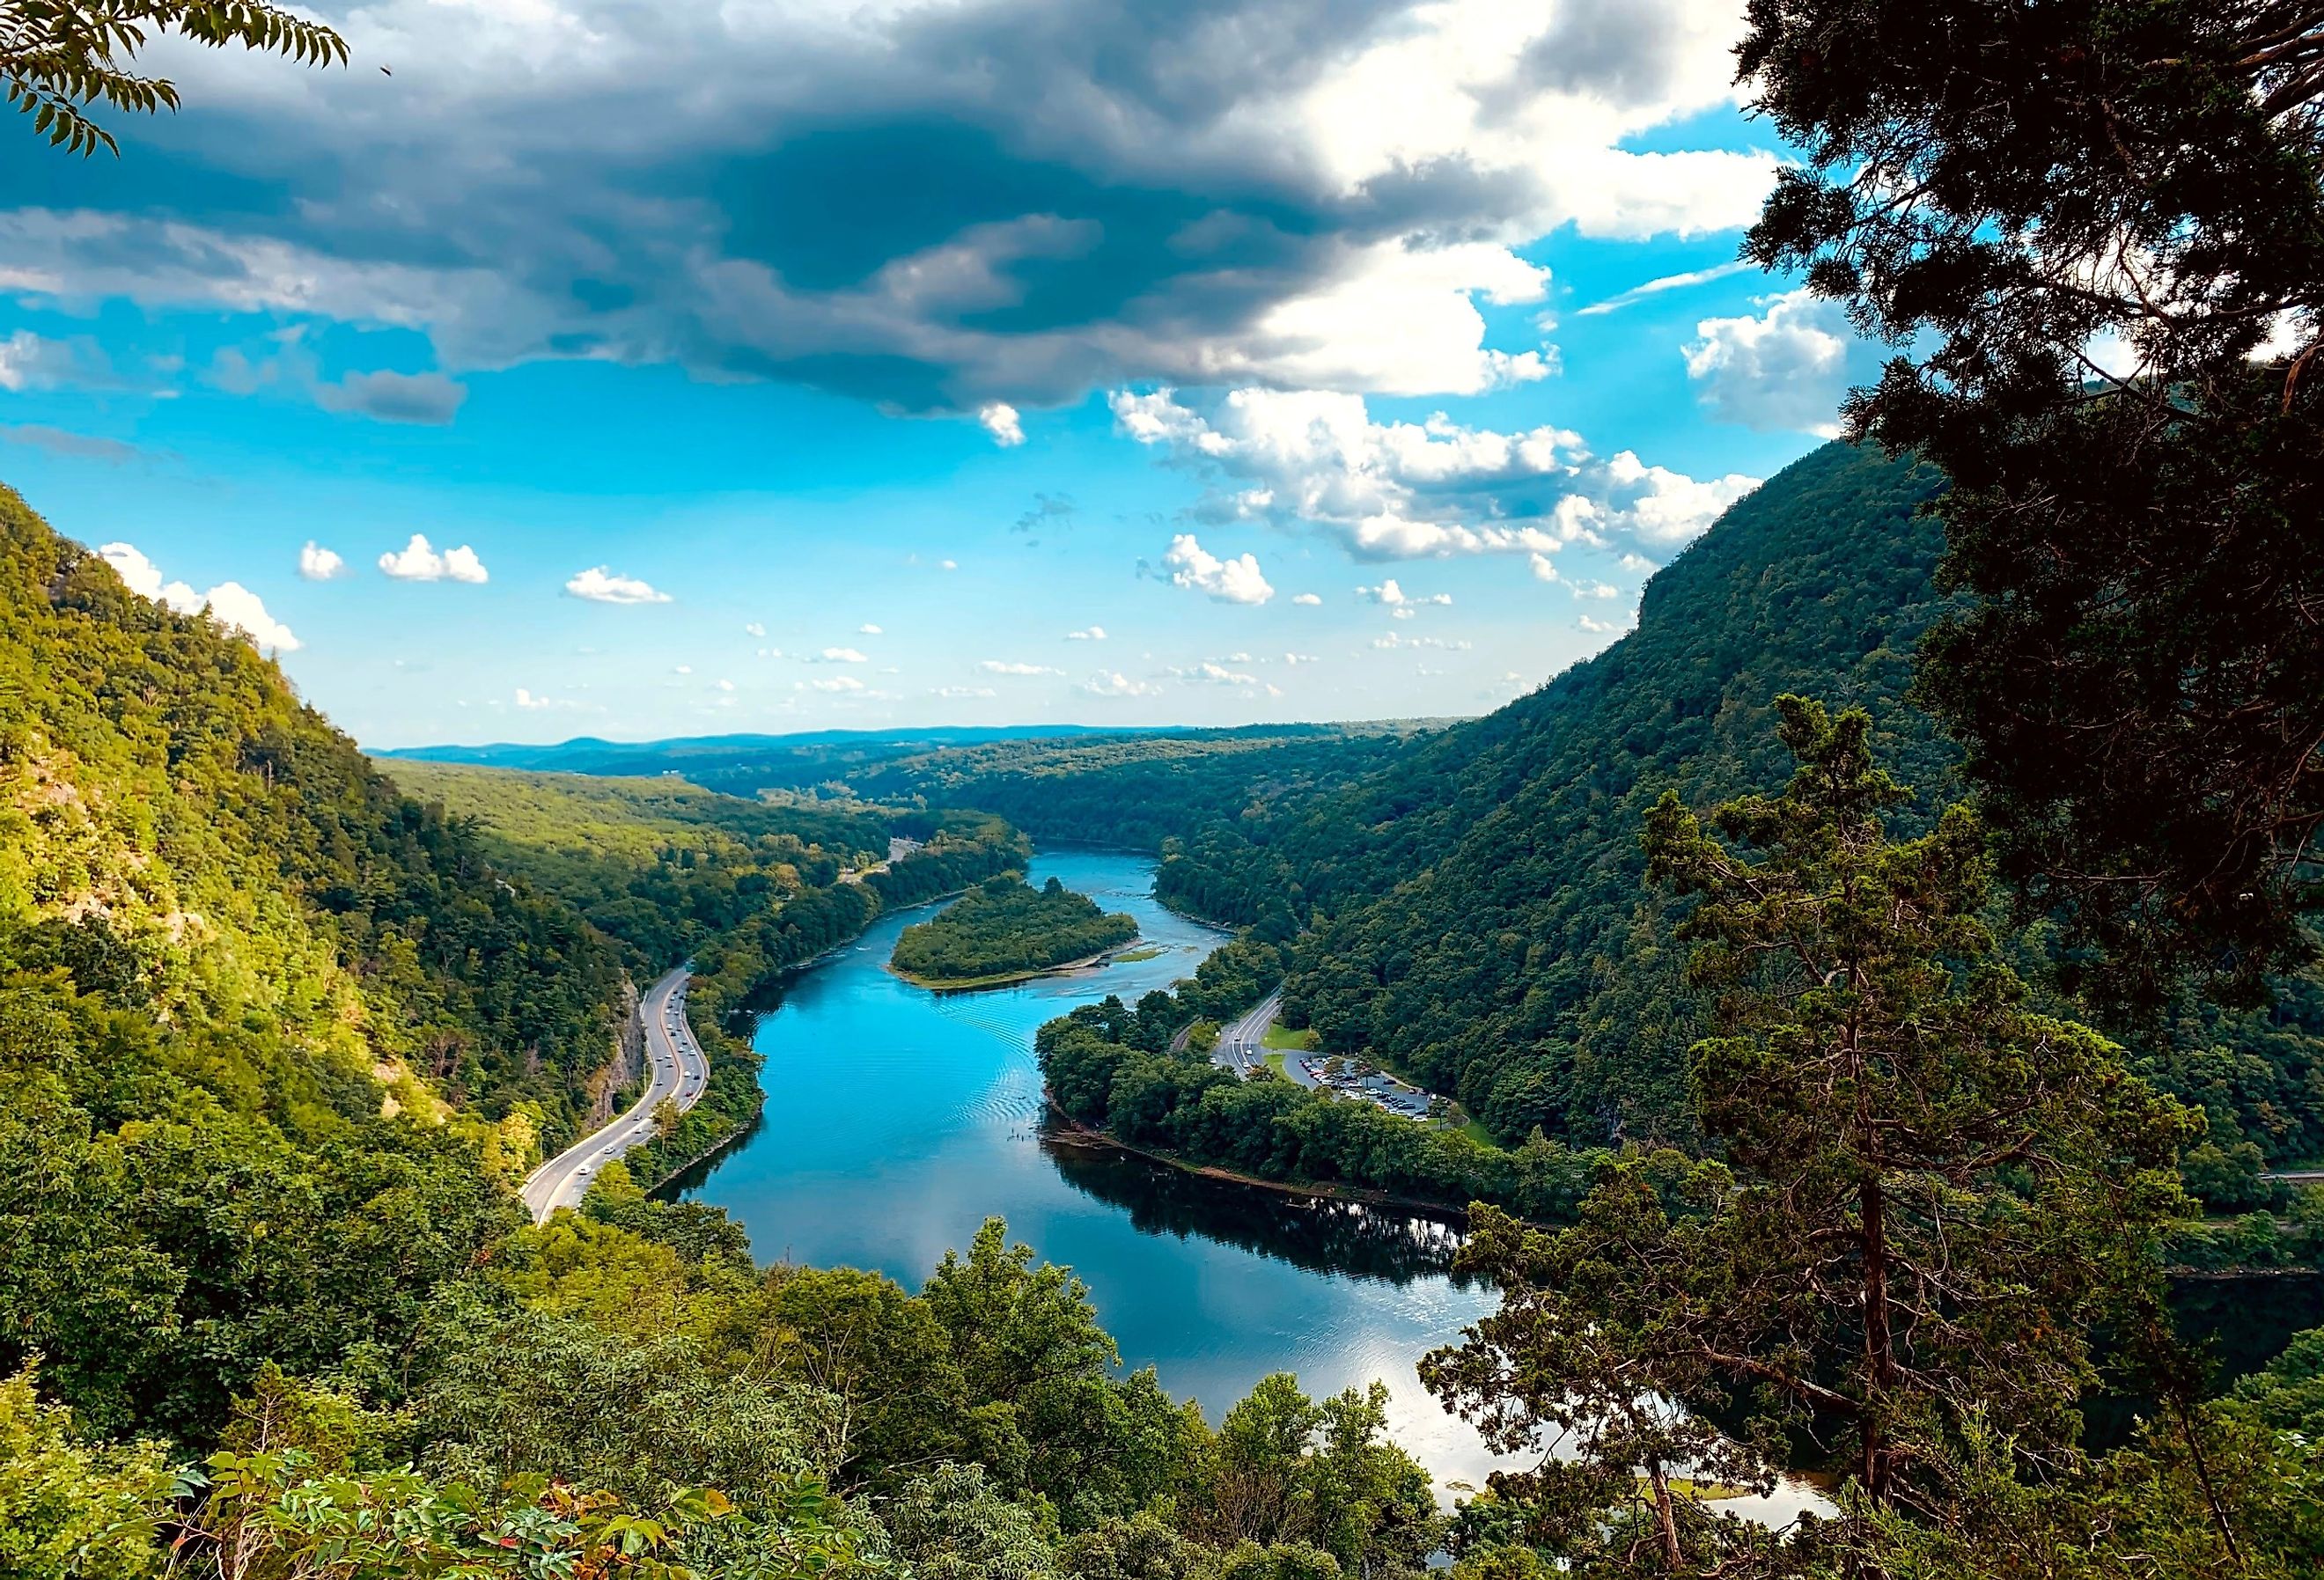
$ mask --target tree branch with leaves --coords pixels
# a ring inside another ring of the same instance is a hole
[[[347,63],[348,46],[335,30],[259,0],[0,0],[0,70],[8,103],[32,119],[34,132],[54,146],[86,156],[101,150],[118,155],[117,141],[88,114],[98,104],[128,114],[149,115],[180,106],[179,88],[169,78],[143,74],[135,61],[154,36],[169,32],[215,49],[235,45],[318,66]]]

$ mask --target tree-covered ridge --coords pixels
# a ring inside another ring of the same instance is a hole
[[[1538,1126],[1582,1144],[1688,1133],[1680,1059],[1700,1026],[1667,940],[1667,905],[1642,892],[1638,818],[1665,787],[1699,800],[1781,783],[1784,768],[1767,726],[1772,697],[1796,688],[1871,707],[1906,778],[1941,793],[1950,754],[1924,719],[1902,706],[1914,641],[1941,606],[1931,585],[1939,534],[1914,513],[1936,484],[1924,471],[1837,445],[1796,462],[1741,503],[1647,585],[1636,632],[1499,712],[1420,742],[1344,790],[1231,825],[1214,821],[1167,847],[1157,892],[1191,910],[1287,933],[1299,922],[1313,928],[1294,949],[1286,1004],[1338,1052],[1371,1051],[1462,1104],[1511,1142]]]
[[[1409,741],[1442,725],[1440,720],[1336,725],[1254,725],[1233,729],[1010,740],[911,754],[851,775],[848,781],[861,794],[885,799],[924,799],[929,805],[977,808],[1001,814],[1037,839],[1157,850],[1169,836],[1215,820],[1231,824],[1296,798],[1309,798],[1385,764]]]
[[[610,1056],[622,975],[619,955],[569,909],[496,871],[468,825],[405,798],[293,692],[274,666],[202,617],[180,615],[129,591],[104,560],[54,533],[12,493],[0,493],[0,947],[16,970],[60,969],[72,987],[192,1036],[232,1029],[281,1041],[293,1069],[246,1069],[247,1057],[215,1060],[215,1084],[243,1088],[233,1101],[281,1114],[350,1074],[417,1072],[451,1098],[496,1120],[524,1108],[550,1136],[569,1132],[588,1076]],[[338,1107],[361,1095],[342,1086]]]
[[[52,532],[13,494],[0,494],[0,1369],[42,1355],[47,1384],[98,1431],[207,1443],[223,1426],[229,1402],[269,1362],[308,1374],[408,1345],[431,1293],[521,1217],[508,1184],[576,1122],[589,1074],[609,1058],[624,984],[617,952],[567,908],[494,871],[465,826],[400,796],[243,641],[132,594],[102,559]]]
[[[771,800],[723,795],[676,778],[603,778],[381,757],[377,766],[408,794],[475,823],[479,843],[495,863],[573,903],[594,926],[632,947],[643,968],[656,972],[684,960],[703,940],[790,896],[835,882],[842,873],[885,857],[890,819],[872,808],[787,799]]]
[[[935,919],[906,928],[899,936],[890,962],[897,971],[923,984],[939,986],[1019,977],[1100,955],[1138,937],[1136,921],[1125,913],[1105,913],[1090,897],[1066,889],[1054,876],[1038,890],[1016,874],[991,877],[953,903]]]
[[[1918,639],[1949,605],[1933,584],[1941,533],[1918,509],[1940,485],[1929,469],[1838,443],[1798,461],[1739,504],[1646,586],[1637,628],[1605,652],[1490,716],[1408,743],[1378,767],[1311,792],[1272,796],[1227,781],[1175,801],[1163,783],[1143,788],[1141,816],[1176,827],[1163,842],[1157,894],[1183,910],[1246,925],[1288,949],[1286,1017],[1314,1026],[1330,1050],[1371,1054],[1458,1100],[1509,1145],[1536,1128],[1582,1148],[1621,1139],[1692,1141],[1682,1058],[1706,1023],[1704,997],[1684,982],[1670,936],[1672,901],[1644,890],[1638,820],[1666,788],[1695,804],[1781,786],[1788,768],[1769,728],[1773,697],[1802,690],[1873,713],[1877,747],[1921,796],[1905,818],[1925,818],[1956,792],[1959,753],[1910,702]],[[2233,1012],[2184,1000],[2129,1042],[2142,1072],[2209,1116],[2209,1134],[2189,1157],[2189,1177],[2214,1204],[2240,1209],[2265,1200],[2262,1165],[2324,1155],[2324,993],[2306,978],[2282,983],[2272,1010]],[[1079,795],[1093,802],[1123,791],[1122,770],[1098,766]],[[2040,927],[2013,935],[2011,948],[2036,965],[2052,942]]]

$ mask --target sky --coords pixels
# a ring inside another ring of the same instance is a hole
[[[1604,647],[1634,622],[1639,587],[1744,492],[1830,435],[1837,401],[1874,367],[1833,307],[1735,260],[1785,148],[1729,81],[1741,0],[379,0],[304,7],[343,31],[354,59],[331,71],[162,42],[148,63],[180,83],[180,113],[115,124],[122,157],[69,158],[17,132],[0,157],[0,477],[148,596],[211,613],[274,653],[304,695],[368,746],[954,724],[1217,724],[1480,714]]]

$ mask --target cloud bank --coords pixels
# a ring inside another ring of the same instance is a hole
[[[395,421],[443,422],[458,409],[461,374],[549,356],[680,365],[706,375],[791,379],[914,411],[978,412],[999,444],[1022,438],[1016,410],[1139,380],[1406,393],[1470,393],[1546,373],[1538,346],[1489,346],[1478,304],[1538,300],[1547,281],[1517,249],[1564,226],[1609,239],[1709,233],[1748,222],[1772,175],[1772,154],[1629,147],[1640,134],[1730,102],[1733,0],[1151,0],[1076,6],[1043,0],[770,0],[725,6],[641,6],[630,0],[540,0],[505,9],[465,0],[321,0],[355,50],[354,71],[310,77],[162,38],[152,67],[183,83],[189,111],[139,129],[143,156],[123,180],[0,210],[0,287],[33,297],[306,317],[422,331],[443,373],[355,374],[320,387],[319,399]]]

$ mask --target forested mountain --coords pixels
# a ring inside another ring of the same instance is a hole
[[[1281,895],[1314,922],[1295,953],[1286,1003],[1335,1049],[1367,1047],[1462,1102],[1507,1140],[1539,1126],[1582,1142],[1684,1134],[1682,1057],[1702,1029],[1668,938],[1667,903],[1646,890],[1638,836],[1645,810],[1669,787],[1695,805],[1782,783],[1790,770],[1771,727],[1774,698],[1791,690],[1869,708],[1883,728],[1878,748],[1920,791],[1923,815],[1949,795],[1951,753],[1923,716],[1904,706],[1914,640],[1938,611],[1931,580],[1941,539],[1914,510],[1937,485],[1926,471],[1836,444],[1796,462],[1745,500],[1648,584],[1633,633],[1498,713],[1426,742],[1359,784],[1269,825],[1197,839],[1164,876],[1169,892],[1255,920]]]
[[[12,493],[0,493],[0,764],[8,836],[0,840],[0,931],[14,968],[59,970],[58,981],[198,1036],[210,1028],[261,1029],[281,1043],[286,1068],[254,1087],[272,1096],[335,1085],[339,1070],[409,1067],[493,1119],[529,1101],[554,1131],[567,1123],[582,1079],[608,1057],[621,962],[572,910],[494,872],[471,828],[401,794],[245,643],[131,593],[104,560],[52,532]]]
[[[617,951],[568,908],[496,873],[468,828],[401,795],[243,641],[131,593],[104,559],[51,532],[12,492],[0,494],[0,1174],[19,1187],[0,1199],[0,1369],[44,1353],[48,1376],[99,1426],[200,1434],[263,1359],[309,1369],[334,1363],[355,1345],[402,1343],[422,1296],[513,1212],[504,1184],[535,1148],[569,1135],[586,1100],[585,1081],[610,1058],[626,987]]]
[[[1259,725],[1222,730],[1118,734],[1089,738],[1028,738],[918,753],[852,774],[847,782],[862,796],[885,799],[924,799],[936,805],[972,806],[1001,814],[1038,840],[1151,848],[1191,826],[1256,818],[1282,805],[1304,801],[1392,762],[1409,741],[1442,727],[1443,721],[1415,720],[1345,725]]]
[[[1916,640],[1946,606],[1932,581],[1942,535],[1916,508],[1940,485],[1928,469],[1834,443],[1786,467],[1648,583],[1635,632],[1490,716],[1416,736],[1361,736],[1235,751],[1204,748],[1198,738],[996,746],[898,762],[865,782],[1005,811],[1041,832],[1046,817],[1081,836],[1141,844],[1164,853],[1158,892],[1174,905],[1292,944],[1286,1011],[1341,1052],[1368,1049],[1459,1100],[1510,1144],[1537,1127],[1574,1144],[1692,1137],[1680,1064],[1705,1021],[1669,937],[1673,903],[1643,885],[1643,813],[1667,787],[1695,806],[1783,783],[1790,767],[1771,727],[1774,698],[1788,689],[1872,711],[1878,751],[1919,793],[1901,822],[1914,827],[1959,795],[1957,749],[1907,699]],[[2146,1070],[2210,1116],[2210,1138],[2190,1159],[2190,1176],[2219,1205],[2249,1205],[2259,1164],[2324,1151],[2324,1102],[2315,1090],[2324,1008],[2312,984],[2290,982],[2273,1012],[2231,1015],[2183,1003],[2163,1025],[2125,1034]],[[2014,936],[2028,959],[2048,947],[2039,929]]]

